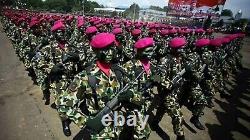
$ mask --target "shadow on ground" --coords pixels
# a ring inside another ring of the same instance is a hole
[[[249,102],[250,98],[250,69],[243,69],[243,70],[233,77],[236,84],[237,85],[233,85],[233,89],[226,91],[228,92],[232,95],[229,99],[228,97],[224,103],[222,100],[215,99],[215,102],[225,111],[223,112],[216,110],[213,111],[221,125],[215,124],[206,124],[210,138],[213,140],[217,139],[228,140],[236,140],[236,139],[234,135],[238,135],[237,140],[241,140],[250,139],[250,116],[245,112],[250,110],[250,105],[244,103],[244,100]],[[243,110],[247,110],[245,111],[243,113]]]

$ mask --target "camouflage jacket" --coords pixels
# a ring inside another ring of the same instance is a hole
[[[99,64],[97,60],[97,63],[90,66],[89,70],[85,70],[76,75],[73,81],[70,85],[68,89],[60,95],[58,102],[59,109],[58,110],[60,114],[64,114],[70,119],[74,121],[79,127],[83,127],[85,124],[88,118],[95,115],[96,114],[104,108],[106,103],[115,97],[117,92],[122,88],[123,82],[118,80],[116,75],[112,68],[109,71],[109,75],[108,77],[102,69],[100,63]],[[96,79],[96,83],[95,88],[90,84],[89,79],[90,77],[94,77]],[[81,110],[80,105],[83,103],[86,108],[85,112]],[[129,100],[133,101],[135,99],[133,98]],[[129,89],[130,91],[134,93],[135,92]]]

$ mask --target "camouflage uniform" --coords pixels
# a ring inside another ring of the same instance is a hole
[[[62,118],[67,117],[74,122],[80,127],[84,127],[87,120],[95,115],[104,108],[107,102],[114,98],[116,94],[122,87],[123,83],[122,81],[118,81],[117,76],[111,66],[110,70],[108,75],[102,67],[107,67],[100,61],[98,61],[90,67],[89,70],[85,70],[76,75],[73,81],[70,85],[68,89],[60,95],[58,102],[59,107],[58,110]],[[92,134],[90,139],[107,139],[118,138],[124,127],[113,127],[112,125],[107,127],[98,134]],[[123,114],[121,115],[126,116],[129,114],[137,114],[136,111],[126,111],[130,109],[125,107],[125,111],[118,109],[118,114]],[[97,80],[95,89],[90,85],[89,80],[90,77],[94,77]],[[134,97],[129,99],[132,102],[137,100],[135,91],[130,90],[128,91],[134,93]],[[136,139],[141,139],[141,135],[137,135]],[[105,34],[100,34],[100,36],[104,35],[108,36],[104,33]]]

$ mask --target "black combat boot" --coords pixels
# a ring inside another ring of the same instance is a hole
[[[176,140],[185,140],[185,136],[183,135],[177,135],[177,136]]]
[[[199,120],[199,117],[197,116],[192,116],[190,120],[191,124],[192,122],[196,128],[201,130],[205,130],[205,127],[203,126]]]
[[[71,121],[68,119],[63,121],[62,122],[63,132],[65,136],[71,136],[71,133],[70,126],[69,126]]]
[[[45,105],[49,105],[50,103],[50,94],[49,89],[45,89],[44,91],[43,89],[43,100],[45,100]]]

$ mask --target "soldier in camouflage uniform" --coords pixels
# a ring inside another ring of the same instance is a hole
[[[64,55],[62,54],[67,52],[67,48],[68,44],[65,42],[64,33],[65,28],[64,24],[60,21],[56,21],[54,25],[51,30],[54,34],[55,38],[55,40],[51,41],[49,45],[43,46],[37,53],[36,51],[36,55],[33,61],[33,65],[36,67],[35,72],[37,76],[39,85],[40,85],[43,91],[45,102],[46,105],[48,105],[50,101],[50,94],[49,87],[50,89],[49,77],[48,77],[53,66],[57,64],[62,62],[62,56]]]
[[[93,130],[90,128],[86,127],[86,123],[90,119],[96,114],[104,108],[106,103],[114,97],[117,92],[121,89],[124,83],[123,81],[119,81],[116,73],[111,63],[114,55],[113,52],[115,41],[115,37],[113,34],[105,33],[101,33],[92,38],[91,44],[97,56],[96,64],[91,65],[88,69],[83,71],[76,75],[73,81],[70,85],[68,89],[60,96],[60,100],[58,102],[59,108],[58,110],[62,117],[64,116],[69,119],[76,123],[79,127],[83,128],[83,127],[87,130]],[[112,125],[105,127],[98,135],[94,132],[90,132],[91,136],[91,139],[114,139],[118,138],[121,132],[123,127],[113,127]],[[133,90],[129,90],[122,94],[118,97],[119,101],[124,102],[132,102],[138,100],[134,97],[137,97]],[[118,113],[122,115],[126,116],[126,110],[125,112],[118,109]],[[93,87],[89,80],[94,78],[96,82]],[[94,126],[98,125],[102,125],[101,122],[97,122]],[[93,124],[89,124],[87,126],[92,125],[93,127]],[[130,113],[135,113],[134,111]]]
[[[184,138],[183,121],[183,115],[181,111],[181,107],[179,103],[181,95],[180,96],[180,92],[181,82],[177,85],[172,85],[174,84],[170,82],[184,67],[186,65],[184,60],[183,53],[183,49],[186,44],[186,40],[182,38],[175,38],[170,41],[170,53],[166,56],[160,59],[160,62],[158,66],[160,68],[156,72],[159,76],[161,80],[160,84],[157,85],[157,89],[161,98],[165,99],[160,103],[158,108],[154,120],[156,126],[160,121],[165,113],[167,113],[172,119],[173,130],[177,137],[177,140],[182,140],[186,138]]]
[[[214,73],[213,66],[213,54],[209,49],[208,51],[208,47],[210,44],[210,40],[208,39],[203,38],[198,40],[195,43],[196,50],[195,50],[199,56],[199,58],[201,61],[201,62],[203,65],[202,69],[200,69],[198,70],[201,76],[200,86],[206,98],[207,104],[208,107],[211,108],[214,106],[212,100],[215,94],[215,92],[213,88],[212,81]]]
[[[183,104],[191,111],[193,116],[191,117],[190,122],[194,124],[195,127],[201,130],[202,130],[206,129],[204,127],[199,120],[200,117],[204,114],[203,111],[205,107],[207,104],[206,99],[202,90],[200,86],[201,76],[200,69],[202,68],[203,64],[197,53],[197,52],[194,51],[190,53],[186,53],[184,57],[186,65],[185,67],[186,71],[185,75],[184,76],[185,81],[183,86],[182,89],[183,90],[182,93],[183,94],[181,98],[182,98],[181,104]]]

